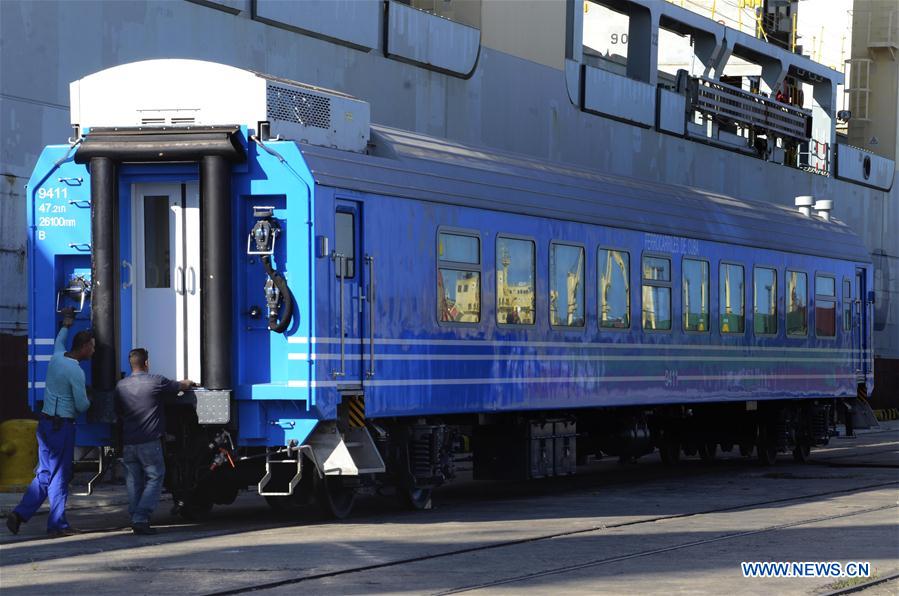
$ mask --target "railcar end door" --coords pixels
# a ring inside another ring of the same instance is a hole
[[[175,379],[189,378],[200,381],[200,305],[199,196],[197,183],[180,184],[135,184],[132,193],[132,243],[133,271],[132,346],[122,346],[126,350],[141,346],[149,351],[151,371]]]

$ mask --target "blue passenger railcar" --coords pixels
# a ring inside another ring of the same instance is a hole
[[[160,59],[111,69],[73,83],[73,121],[81,127],[71,145],[46,148],[29,183],[31,330],[30,401],[37,408],[58,319],[51,314],[69,304],[79,308],[78,326],[92,325],[99,345],[89,373],[95,403],[78,430],[80,446],[113,445],[111,395],[132,347],[148,347],[153,371],[200,381],[203,387],[170,405],[167,481],[185,512],[231,501],[239,488],[252,483],[275,506],[287,506],[312,493],[330,514],[345,516],[359,487],[373,483],[394,484],[413,507],[428,506],[431,488],[452,476],[454,456],[471,451],[477,478],[536,477],[573,473],[578,457],[601,453],[631,458],[659,449],[666,461],[697,452],[705,458],[737,446],[769,463],[784,449],[802,461],[812,445],[826,441],[833,405],[871,388],[870,317],[872,270],[865,246],[844,224],[830,219],[828,201],[814,215],[689,189],[618,178],[367,124],[367,104],[331,92],[208,63]],[[246,90],[229,104],[215,90],[220,88]],[[172,110],[148,109],[163,94]],[[138,87],[132,94],[115,94],[127,82]]]

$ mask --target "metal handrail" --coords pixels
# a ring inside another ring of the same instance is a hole
[[[375,303],[375,286],[374,257],[366,254],[365,259],[369,269],[368,295],[367,297],[369,309],[369,369],[366,377],[371,378],[375,376]]]
[[[864,335],[866,331],[863,327],[862,323],[864,320],[862,313],[862,298],[856,298],[853,302],[854,318],[856,322],[853,329],[853,340],[856,345],[853,351],[856,358],[857,358],[855,371],[857,376],[863,372],[865,363],[866,355],[864,347]]]
[[[345,268],[346,256],[335,251],[331,256],[332,260],[336,262],[339,269],[339,294],[340,342],[340,371],[332,371],[332,376],[337,377],[341,377],[346,375],[345,362],[345,333],[344,300]]]
[[[869,313],[867,319],[868,334],[864,341],[866,352],[864,356],[867,362],[867,368],[865,372],[866,375],[873,374],[874,368],[874,351],[872,343],[873,343],[874,319],[874,300],[868,300],[867,305]]]
[[[184,272],[183,267],[177,265],[176,270],[175,288],[176,294],[183,295],[185,294],[184,281]]]
[[[121,281],[122,289],[126,289],[130,288],[133,284],[133,267],[131,263],[126,260],[122,260],[122,268],[128,270],[128,281]]]

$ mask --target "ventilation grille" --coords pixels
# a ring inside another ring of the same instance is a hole
[[[162,126],[169,124],[176,126],[191,125],[196,124],[196,119],[192,117],[171,117],[169,123],[165,117],[145,117],[141,119],[141,126]]]
[[[269,83],[267,87],[267,112],[269,120],[279,120],[327,130],[331,128],[331,102],[330,98],[304,92],[294,89]]]

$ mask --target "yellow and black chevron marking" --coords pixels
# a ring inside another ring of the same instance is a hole
[[[889,408],[885,409],[879,409],[874,411],[876,419],[880,421],[895,420],[899,420],[899,408]]]
[[[361,428],[365,426],[365,407],[364,396],[360,395],[345,397],[345,402],[347,409],[347,419],[348,423],[351,428]]]
[[[857,390],[857,398],[863,401],[867,401],[867,388],[866,383],[858,383]]]

